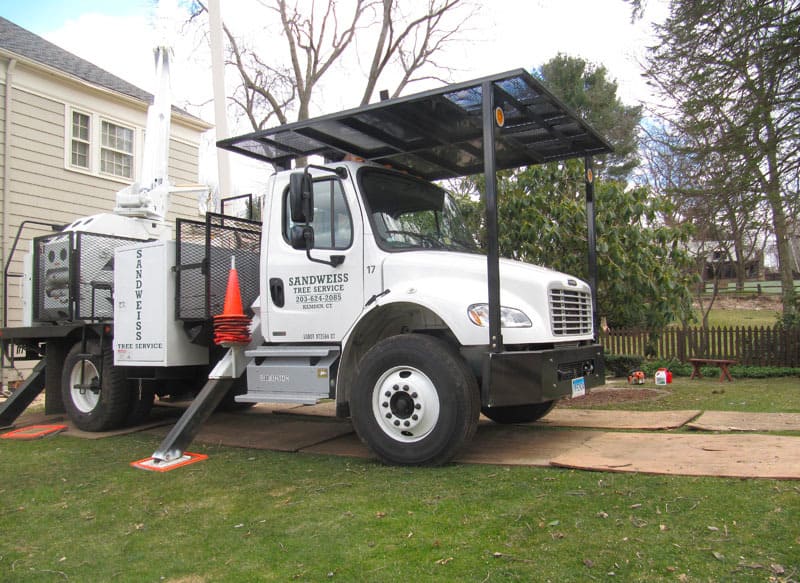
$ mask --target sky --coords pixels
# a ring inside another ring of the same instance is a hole
[[[652,22],[662,22],[667,16],[667,0],[648,0],[644,19],[631,23],[630,5],[622,0],[471,0],[477,9],[463,38],[438,59],[451,68],[450,81],[458,82],[521,67],[529,70],[546,62],[559,53],[578,56],[608,69],[609,77],[618,81],[618,97],[627,104],[654,103],[655,98],[641,76],[647,46],[653,44]],[[154,90],[152,50],[155,40],[155,0],[0,0],[0,15],[149,92]],[[203,39],[180,28],[188,1],[179,0],[181,8],[173,8],[173,28],[176,32],[175,57],[171,71],[174,104],[213,123],[212,92],[208,48]],[[353,61],[332,70],[312,105],[312,116],[356,106],[361,95],[351,89],[366,63]],[[220,0],[223,20],[242,37],[264,43],[262,53],[268,55],[281,48],[274,44],[279,33],[254,16],[253,0]],[[237,121],[229,108],[229,124],[232,135],[252,131],[242,120]],[[431,88],[442,83],[410,85],[405,95]],[[231,92],[236,82],[235,71],[226,72],[227,92]]]

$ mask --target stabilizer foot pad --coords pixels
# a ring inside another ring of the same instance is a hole
[[[67,429],[67,425],[33,425],[11,431],[0,435],[0,438],[5,439],[28,440],[33,440],[58,433]]]
[[[185,452],[181,457],[171,461],[165,462],[150,457],[131,463],[132,467],[149,471],[164,472],[170,471],[191,464],[208,459],[208,455],[188,452]]]

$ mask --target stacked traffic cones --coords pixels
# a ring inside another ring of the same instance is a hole
[[[222,314],[214,316],[214,342],[218,345],[248,344],[251,340],[250,329],[250,318],[244,314],[242,305],[238,274],[235,265],[235,257],[232,255],[226,294]]]

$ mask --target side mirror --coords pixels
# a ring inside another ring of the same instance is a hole
[[[309,223],[313,221],[313,213],[314,209],[313,196],[313,185],[311,177],[307,172],[295,172],[290,175],[290,209],[292,222],[297,223]]]
[[[290,243],[293,249],[300,250],[311,250],[314,246],[314,230],[311,226],[296,225],[291,228],[290,234],[291,238]]]

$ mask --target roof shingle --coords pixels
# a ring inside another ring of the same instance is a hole
[[[77,77],[90,84],[105,88],[115,92],[123,94],[149,104],[153,102],[153,95],[85,60],[0,16],[0,48],[23,57],[54,68],[73,76]],[[173,107],[173,111],[177,112],[184,116],[206,123],[198,118],[179,108]]]

